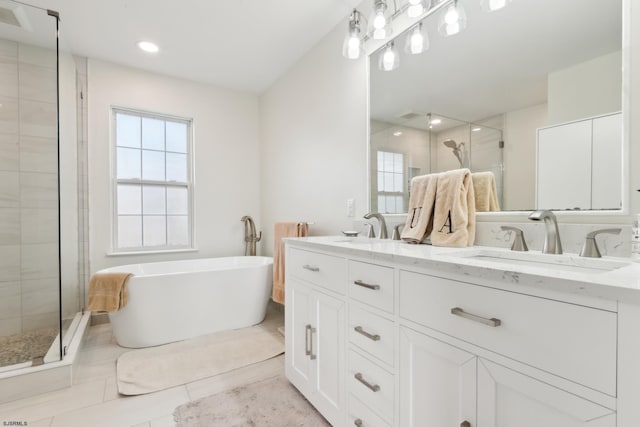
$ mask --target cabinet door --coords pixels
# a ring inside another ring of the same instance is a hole
[[[312,343],[313,371],[313,379],[314,391],[309,399],[332,425],[337,425],[343,421],[343,411],[345,407],[345,387],[344,383],[345,367],[345,303],[338,299],[319,292],[312,291],[312,322],[315,330],[312,335]]]
[[[400,331],[400,425],[418,427],[467,426],[476,427],[476,380],[477,360],[476,356],[428,336],[403,327]]]
[[[478,416],[477,427],[616,427],[616,415],[614,411],[504,367],[483,359],[478,359]]]
[[[311,326],[312,291],[309,287],[293,279],[288,279],[286,291],[285,334],[285,362],[287,378],[305,395],[312,391],[312,359],[308,353],[311,347]]]
[[[586,209],[591,209],[591,152],[592,124],[591,120],[576,122],[538,130],[537,153],[537,209],[571,209],[575,208]]]
[[[622,168],[622,126],[621,113],[597,118],[593,120],[593,158],[592,183],[592,209],[617,209],[621,208],[622,192],[622,177],[620,172]]]

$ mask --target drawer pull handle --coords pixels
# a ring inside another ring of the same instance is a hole
[[[354,425],[358,427],[363,427],[363,425],[364,425],[362,420],[358,418],[359,419],[354,420]]]
[[[360,280],[355,280],[353,283],[356,285],[369,289],[374,290],[378,290],[380,289],[380,285],[374,284],[369,284],[364,282]]]
[[[308,265],[303,265],[303,267],[301,268],[314,272],[319,272],[320,270],[320,268],[316,266],[309,265],[307,264]]]
[[[316,357],[313,353],[313,333],[317,330],[314,328],[309,324],[305,326],[305,355],[309,356],[311,360],[315,360],[317,358]]]
[[[357,372],[354,376],[356,380],[357,380],[374,392],[378,392],[380,390],[380,386],[376,384],[374,385],[371,384],[364,379],[362,374]]]
[[[364,329],[360,326],[358,326],[354,328],[355,331],[368,338],[371,340],[375,341],[379,341],[380,339],[380,335],[376,334],[371,334],[363,330]]]
[[[496,318],[486,318],[479,316],[466,312],[462,308],[456,307],[451,309],[451,314],[458,316],[487,325],[487,326],[496,327],[501,325],[501,320]]]
[[[471,427],[471,426],[470,422],[466,421],[463,421],[460,425],[460,427]]]

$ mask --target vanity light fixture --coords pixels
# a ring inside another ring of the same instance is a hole
[[[484,11],[491,12],[497,11],[502,9],[506,7],[512,0],[481,0],[481,5]]]
[[[349,29],[343,44],[343,56],[349,59],[358,59],[363,51],[363,44],[360,35],[360,22],[361,14],[355,8],[349,18]]]
[[[374,39],[383,40],[389,38],[392,33],[391,25],[390,24],[391,18],[387,16],[387,10],[388,8],[386,0],[375,0],[374,7],[368,22],[369,28],[369,32]]]
[[[393,41],[390,41],[386,46],[382,52],[379,56],[379,61],[378,65],[380,70],[386,71],[390,71],[398,68],[399,64],[399,56]]]
[[[426,29],[423,28],[423,23],[421,22],[413,28],[409,33],[406,38],[404,51],[410,54],[420,54],[429,49],[429,41]]]
[[[147,41],[138,41],[137,46],[142,50],[149,53],[156,53],[159,51],[159,47],[155,43]]]
[[[466,14],[463,7],[460,5],[458,0],[455,0],[441,13],[438,25],[438,29],[441,34],[445,36],[449,36],[457,34],[466,28],[467,22]]]

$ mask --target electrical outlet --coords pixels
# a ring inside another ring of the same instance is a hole
[[[347,199],[347,217],[354,217],[355,213],[355,200],[353,199]]]

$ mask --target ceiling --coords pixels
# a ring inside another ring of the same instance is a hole
[[[259,94],[269,87],[340,22],[346,20],[351,10],[362,0],[173,0],[26,0],[25,3],[60,12],[60,39],[75,54],[218,86]],[[161,51],[154,55],[144,53],[137,48],[136,41],[149,40],[159,45]]]

